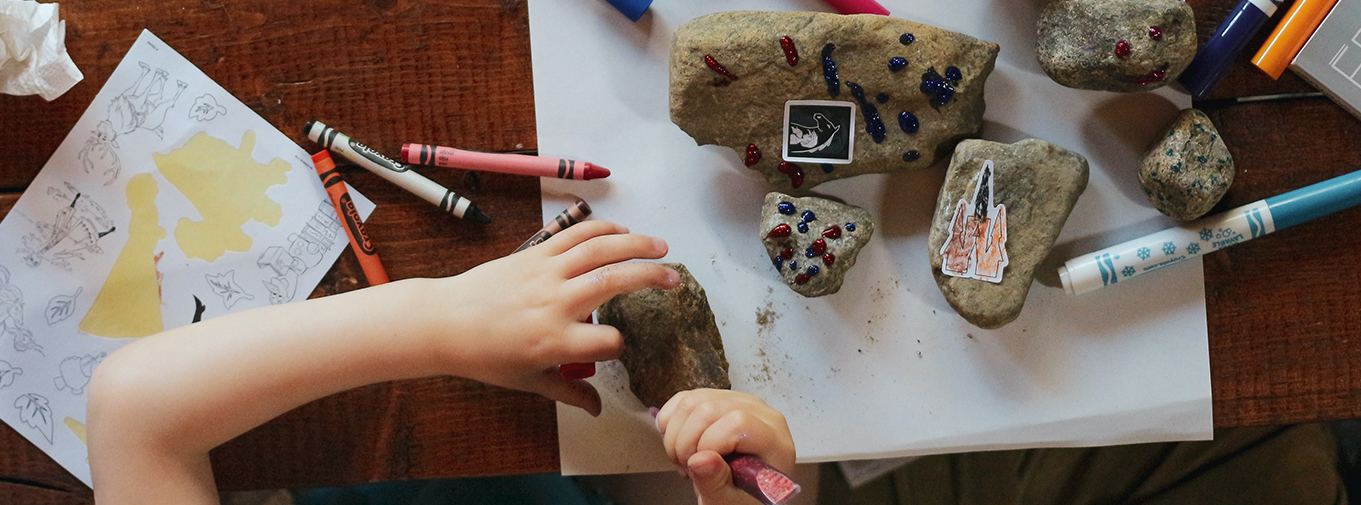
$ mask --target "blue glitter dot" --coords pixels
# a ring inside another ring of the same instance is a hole
[[[803,222],[811,222],[816,220],[816,215],[810,210],[805,210],[801,216]]]
[[[813,265],[808,267],[807,271],[807,275],[812,276],[816,276],[820,271],[819,267]]]
[[[903,132],[910,134],[915,133],[919,130],[920,124],[918,119],[914,114],[904,111],[899,114],[899,125]]]
[[[835,49],[835,45],[828,43],[822,50],[824,78],[826,82],[829,95],[832,97],[838,97],[840,90],[840,84],[837,71],[837,67],[834,61],[830,56]]]
[[[792,215],[795,211],[795,207],[792,203],[786,202],[782,202],[777,205],[779,213],[786,215]]]
[[[782,268],[784,260],[781,256],[775,256],[772,260],[775,267],[778,271]]]
[[[834,168],[833,165],[824,163],[820,165],[824,173],[829,173],[833,172]]]
[[[958,68],[954,66],[949,66],[945,71],[945,77],[952,81],[958,81],[962,79],[962,73]]]
[[[856,229],[856,224],[853,222],[849,222],[845,224],[844,228],[849,232],[854,232]]]
[[[795,261],[791,261],[789,264],[789,268],[792,270],[797,270],[798,268],[798,263]]]
[[[805,250],[805,256],[809,258],[812,258],[818,255],[817,254],[811,247]]]
[[[863,89],[859,84],[852,82],[848,82],[847,85],[850,89],[853,97],[863,101],[865,97]]]
[[[920,158],[920,154],[917,150],[913,150],[907,152],[903,154],[902,158],[904,162],[912,162],[916,161]]]
[[[876,97],[876,101],[881,104],[883,104],[890,100],[891,96],[887,93],[879,93]]]
[[[806,222],[802,222],[798,223],[797,228],[800,233],[807,233],[809,229],[809,228]]]
[[[900,57],[894,57],[890,59],[888,66],[889,70],[893,72],[897,72],[905,68],[908,64],[908,60],[904,58]]]
[[[902,45],[909,45],[915,41],[915,36],[910,33],[905,33],[900,36],[899,40]]]

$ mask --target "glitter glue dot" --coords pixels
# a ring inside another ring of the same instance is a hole
[[[1162,39],[1162,30],[1158,27],[1150,27],[1148,31],[1149,37],[1153,40],[1158,41]]]
[[[796,211],[795,207],[792,203],[788,202],[780,202],[777,206],[779,213],[786,215],[791,215]]]
[[[920,154],[917,150],[913,150],[907,152],[903,154],[902,158],[904,162],[912,162],[916,161],[920,158]]]
[[[821,168],[824,173],[830,173],[834,171],[834,167],[833,165],[824,163],[820,165]]]
[[[793,259],[793,252],[792,248],[786,247],[780,253],[780,257],[785,260]]]
[[[787,162],[782,162],[778,167],[778,171],[789,176],[792,187],[799,188],[804,182],[804,174],[801,168],[795,164]]]
[[[816,220],[816,215],[810,210],[805,210],[801,215],[803,222],[810,222]]]
[[[827,250],[827,246],[825,240],[819,239],[814,242],[810,248],[813,251],[818,255],[824,254]]]
[[[852,96],[860,100],[864,101],[865,95],[863,89],[859,84],[852,82],[848,82],[847,85],[851,90]]]
[[[800,233],[807,233],[809,229],[809,228],[806,222],[801,222],[797,224],[797,229],[798,229]]]
[[[732,73],[717,61],[716,59],[709,55],[705,55],[704,58],[705,63],[711,70],[733,81],[739,80],[738,76]]]
[[[822,231],[821,235],[826,238],[831,239],[837,239],[841,237],[841,228],[836,225],[832,225]]]
[[[962,79],[962,72],[956,66],[947,67],[944,74],[946,78],[952,81],[958,81]]]
[[[894,57],[889,60],[888,67],[891,72],[897,72],[903,69],[908,65],[908,61],[906,58],[898,57]]]
[[[1132,52],[1131,46],[1129,42],[1125,40],[1121,40],[1117,42],[1115,52],[1116,56],[1122,58],[1126,58],[1130,56]]]
[[[899,113],[899,125],[902,131],[909,134],[915,133],[919,130],[920,124],[918,119],[914,114],[904,111]]]
[[[890,100],[891,96],[887,93],[880,93],[876,95],[876,101],[881,104],[883,104]]]
[[[831,253],[825,253],[822,258],[825,265],[830,266],[835,262],[835,255]]]
[[[789,264],[789,268],[792,270],[797,270],[798,268],[798,263],[793,261],[792,260]]]
[[[826,82],[828,93],[831,97],[838,97],[840,90],[840,84],[835,61],[830,57],[835,48],[835,44],[828,43],[822,50],[824,82]]]
[[[780,224],[769,230],[767,237],[772,238],[780,238],[789,237],[792,233],[788,224]]]
[[[783,36],[780,40],[781,47],[787,61],[790,66],[796,66],[799,60],[799,56],[795,45],[791,38],[787,36]]]
[[[810,248],[806,249],[804,253],[806,258],[813,258],[817,256],[818,256],[818,254],[814,249],[810,247]]]
[[[806,284],[809,280],[809,276],[804,274],[799,274],[795,279],[795,283],[799,285]]]
[[[783,265],[784,259],[778,256],[777,256],[772,259],[773,264],[777,270],[781,269]]]
[[[758,163],[761,159],[762,155],[760,149],[754,144],[749,144],[747,147],[744,162],[745,165],[749,167]]]
[[[909,45],[915,41],[915,36],[910,33],[905,33],[900,36],[899,41],[902,45]]]
[[[848,232],[852,232],[856,231],[856,224],[853,222],[849,222],[845,224],[845,228]]]
[[[815,276],[821,271],[816,265],[812,265],[807,268],[806,272],[808,276]]]

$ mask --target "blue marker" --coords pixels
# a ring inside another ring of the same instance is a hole
[[[621,12],[632,21],[637,22],[647,10],[652,2],[652,0],[605,0],[611,5]]]
[[[1196,98],[1203,98],[1228,69],[1253,36],[1258,32],[1275,13],[1284,0],[1241,0],[1178,78],[1183,87]]]
[[[1202,255],[1361,204],[1361,170],[1303,188],[1245,205],[1214,216],[1205,218],[1068,260],[1058,271],[1065,291],[1071,294],[1081,294],[1114,284],[1129,277],[1157,270]]]

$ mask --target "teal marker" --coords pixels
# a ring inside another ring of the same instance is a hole
[[[1238,207],[1225,212],[1068,260],[1058,271],[1064,290],[1070,294],[1081,294],[1105,287],[1144,273],[1155,271],[1177,263],[1361,204],[1361,171],[1357,171],[1293,191]]]

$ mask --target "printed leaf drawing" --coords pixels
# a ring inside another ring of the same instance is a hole
[[[188,116],[201,122],[209,121],[227,113],[226,107],[218,104],[217,100],[210,94],[204,94],[196,99],[192,109],[191,109]]]
[[[254,296],[244,291],[234,280],[234,270],[230,270],[225,273],[214,276],[210,274],[205,275],[205,279],[210,288],[217,294],[222,297],[225,308],[230,309],[239,301],[243,299],[248,300],[253,300]]]
[[[116,230],[102,206],[85,196],[69,183],[64,183],[64,189],[49,187],[47,191],[48,196],[65,204],[56,214],[50,223],[37,223],[37,229],[21,238],[24,246],[18,250],[20,258],[30,267],[37,267],[45,261],[60,268],[70,271],[70,259],[84,259],[84,253],[102,254],[103,250],[98,245],[99,239]]]
[[[51,325],[69,318],[75,311],[75,303],[77,298],[84,289],[78,287],[75,293],[69,296],[63,295],[59,295],[51,299],[46,307],[45,314],[48,324]]]
[[[75,395],[83,394],[83,390],[89,383],[95,368],[106,358],[106,353],[100,353],[96,355],[71,356],[64,359],[59,365],[60,375],[54,378],[54,385],[58,391],[69,389]]]
[[[10,386],[18,375],[22,375],[23,371],[21,368],[14,367],[7,362],[0,359],[0,389]]]
[[[334,243],[337,234],[342,232],[336,212],[329,200],[323,200],[314,215],[299,233],[290,235],[288,239],[290,243],[287,250],[279,246],[272,246],[266,249],[257,261],[257,266],[273,270],[275,276],[263,281],[270,295],[269,302],[276,305],[291,301],[296,294],[299,276],[319,263]]]
[[[37,394],[31,393],[19,396],[13,406],[19,410],[19,418],[22,423],[38,430],[42,433],[48,442],[52,443],[55,424],[53,415],[47,398]]]

